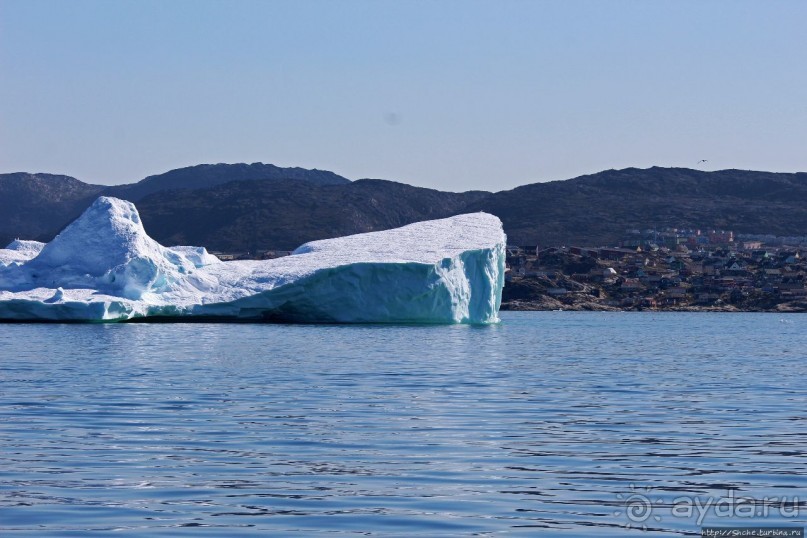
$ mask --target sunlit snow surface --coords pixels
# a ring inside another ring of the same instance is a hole
[[[163,247],[147,235],[133,203],[103,196],[48,244],[18,240],[0,251],[0,320],[46,320],[117,321],[146,317],[177,319],[197,317],[313,322],[496,323],[504,277],[505,236],[499,218],[482,212],[413,224],[395,229],[311,242],[297,248],[291,256],[271,260],[222,262],[201,247]]]

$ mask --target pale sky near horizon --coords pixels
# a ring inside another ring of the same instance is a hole
[[[695,167],[700,158],[710,160],[701,169],[737,168],[776,171],[807,171],[807,1],[488,1],[268,1],[147,0],[95,1],[0,0],[0,173],[17,171],[63,173],[91,183],[118,184],[196,163],[257,162],[331,170],[352,179],[376,177],[447,190],[500,190],[531,182],[568,178],[609,168],[664,166]]]

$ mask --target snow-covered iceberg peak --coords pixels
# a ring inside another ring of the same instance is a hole
[[[31,283],[56,285],[66,288],[87,287],[113,293],[129,299],[140,299],[145,292],[163,292],[184,284],[182,276],[194,270],[197,266],[182,254],[165,248],[147,235],[137,210],[131,202],[109,197],[100,197],[75,221],[68,226],[55,238],[41,249],[40,253],[25,266],[31,271]]]
[[[141,317],[241,319],[316,322],[496,323],[504,278],[505,237],[499,219],[483,212],[417,223],[395,229],[311,242],[300,247],[290,256],[271,260],[222,262],[200,247],[163,247],[147,235],[133,203],[103,196],[34,256],[35,244],[14,263],[0,265],[0,319],[41,320],[121,321]]]
[[[73,271],[98,276],[112,267],[120,265],[138,257],[146,258],[158,254],[158,245],[146,233],[136,208],[131,202],[109,197],[99,197],[79,218],[69,225],[55,238],[42,249],[37,261],[51,266],[68,265]]]

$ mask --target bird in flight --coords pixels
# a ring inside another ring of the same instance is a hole
[[[708,162],[708,160],[707,159],[703,159],[697,162],[699,163],[696,164],[700,165],[699,164]]]

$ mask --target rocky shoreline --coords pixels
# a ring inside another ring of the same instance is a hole
[[[732,301],[731,296],[727,295],[711,304],[695,304],[690,300],[682,300],[674,304],[666,304],[660,301],[649,303],[639,296],[628,301],[616,286],[606,286],[574,281],[565,276],[551,281],[544,278],[521,278],[517,277],[508,279],[503,290],[501,311],[638,311],[661,312],[752,312],[803,313],[807,312],[807,299],[801,297],[797,299],[759,293],[738,296]],[[552,295],[553,286],[564,286],[566,293],[556,296]]]
[[[735,305],[731,304],[715,305],[683,305],[655,307],[639,306],[614,306],[593,300],[580,298],[566,297],[559,299],[548,296],[539,296],[529,299],[502,300],[501,311],[621,311],[670,312],[758,312],[781,313],[807,313],[807,302],[787,302],[770,306],[760,305]]]
[[[657,308],[635,306],[637,307],[619,307],[606,305],[588,301],[582,301],[569,304],[548,297],[535,301],[510,301],[502,304],[501,310],[505,312],[558,311],[581,312],[766,312],[783,314],[802,313],[807,313],[807,304],[794,304],[788,303],[779,305],[775,308],[738,308],[734,305],[712,306],[676,306]]]

